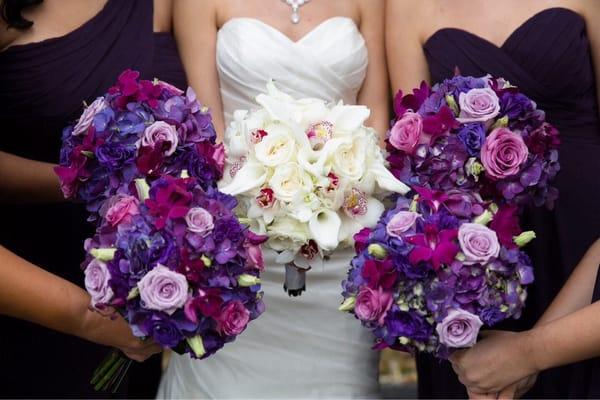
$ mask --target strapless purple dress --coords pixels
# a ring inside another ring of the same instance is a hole
[[[530,290],[526,309],[521,319],[497,328],[520,330],[530,328],[546,309],[586,250],[600,235],[600,179],[600,126],[596,87],[589,43],[584,19],[578,14],[565,8],[551,8],[534,15],[522,25],[499,47],[478,36],[463,30],[454,28],[441,29],[431,36],[423,46],[433,83],[453,76],[456,66],[463,75],[481,76],[489,73],[506,78],[535,100],[540,108],[546,111],[548,121],[560,130],[562,143],[560,151],[561,171],[556,181],[560,197],[553,212],[540,209],[526,211],[525,228],[534,229],[539,237],[527,248],[535,265],[536,281]],[[419,396],[425,398],[446,398],[465,397],[466,393],[448,363],[442,363],[421,355],[418,360],[419,384]],[[582,365],[551,370],[541,374],[536,385],[527,397],[567,397],[575,393],[581,382]]]
[[[120,72],[128,68],[138,70],[146,80],[156,77],[183,88],[187,85],[185,75],[172,35],[165,33],[153,33],[153,0],[109,0],[103,10],[76,30],[64,36],[30,44],[14,46],[0,53],[0,149],[23,157],[51,162],[58,162],[62,128],[81,113],[83,100],[89,103],[102,94],[115,82]],[[107,353],[108,349],[11,318],[0,318],[0,397],[95,397],[89,382],[92,371]],[[0,209],[0,243],[24,258],[78,284],[83,284],[83,275],[79,267],[83,259],[83,240],[91,233],[85,212],[79,205],[61,204],[3,205]],[[159,380],[160,358],[132,366],[129,382],[123,387],[126,397],[153,397]]]

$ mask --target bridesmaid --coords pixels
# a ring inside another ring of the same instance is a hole
[[[552,212],[540,209],[528,210],[524,218],[527,228],[536,230],[538,237],[528,249],[537,269],[536,282],[529,292],[528,304],[522,318],[501,328],[520,330],[531,328],[544,312],[565,282],[571,271],[600,232],[600,214],[596,211],[600,200],[597,175],[600,170],[600,125],[597,94],[600,77],[600,7],[594,2],[575,0],[568,2],[556,0],[507,0],[500,2],[488,2],[483,0],[427,1],[387,0],[386,43],[393,90],[408,91],[424,79],[433,83],[453,76],[456,66],[465,75],[481,76],[488,73],[505,77],[531,97],[546,111],[548,120],[561,131],[562,143],[560,152],[561,170],[556,182],[561,196]],[[419,392],[420,397],[463,397],[467,394],[447,362],[441,363],[426,356],[418,356]],[[581,372],[579,366],[551,370],[541,374],[534,389],[527,394],[532,397],[567,397]],[[568,312],[558,306],[539,323],[562,316]]]
[[[13,202],[0,208],[0,244],[31,262],[48,268],[51,272],[76,283],[81,283],[84,277],[78,267],[83,259],[83,241],[90,233],[91,226],[85,222],[86,212],[78,205],[41,202],[58,200],[56,179],[49,173],[51,164],[58,161],[62,128],[81,111],[82,101],[91,102],[115,82],[120,72],[128,68],[139,70],[144,78],[158,77],[181,87],[186,85],[185,75],[171,33],[171,0],[156,0],[156,10],[151,0],[5,0],[0,2],[2,19],[0,31],[0,124],[3,134],[0,138],[0,151],[16,155],[18,161],[27,164],[27,159],[39,161],[39,171],[23,170],[23,181],[38,180],[51,192],[46,196],[33,196],[23,189],[21,199],[9,199],[4,194],[1,200]],[[92,370],[106,354],[105,348],[34,326],[29,323],[1,317],[0,384],[3,397],[95,397],[89,382]],[[160,374],[160,357],[133,368],[125,395],[129,397],[154,397]]]

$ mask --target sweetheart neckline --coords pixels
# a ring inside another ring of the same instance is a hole
[[[223,24],[219,30],[219,32],[227,26],[232,23],[242,21],[248,21],[255,22],[275,32],[285,39],[290,43],[295,45],[303,42],[303,41],[328,24],[336,20],[345,20],[350,22],[355,27],[360,35],[360,32],[356,23],[352,18],[343,16],[335,16],[326,19],[316,25],[302,36],[296,40],[293,39],[277,28],[257,18],[247,17],[235,17],[228,20]]]
[[[507,38],[499,45],[475,33],[458,27],[444,27],[437,30],[429,36],[422,46],[425,48],[436,37],[443,32],[448,31],[453,31],[462,33],[476,38],[498,49],[504,49],[509,42],[520,32],[530,24],[534,22],[537,19],[549,12],[556,11],[562,11],[577,16],[581,21],[585,21],[582,15],[571,9],[564,7],[552,7],[541,10],[528,18],[509,34]]]

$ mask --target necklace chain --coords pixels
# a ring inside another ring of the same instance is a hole
[[[300,21],[299,9],[304,5],[310,1],[311,0],[281,0],[292,8],[291,22],[294,24],[298,24]]]

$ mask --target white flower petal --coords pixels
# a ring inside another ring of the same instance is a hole
[[[323,209],[313,215],[308,225],[311,236],[322,250],[327,251],[332,251],[339,245],[338,236],[341,225],[341,220],[337,213],[331,210]]]
[[[241,168],[230,182],[224,185],[219,187],[220,191],[227,194],[235,196],[259,187],[266,181],[266,169],[258,163],[248,162]]]

